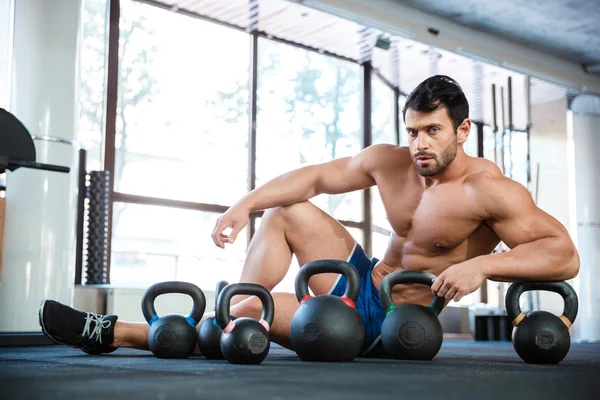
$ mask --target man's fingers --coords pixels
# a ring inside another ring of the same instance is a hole
[[[217,223],[213,232],[212,236],[213,240],[218,247],[224,248],[224,240],[227,236],[223,235],[223,231],[227,228],[227,222],[222,218],[220,218]]]
[[[446,292],[446,293],[444,297],[448,300],[452,300],[458,291],[456,288],[452,287]]]
[[[437,296],[440,297],[445,297],[445,296],[447,292],[451,287],[451,285],[448,281],[444,281],[444,282],[440,288],[437,292]]]
[[[437,277],[433,282],[431,289],[435,295],[443,283],[443,279],[439,277]]]

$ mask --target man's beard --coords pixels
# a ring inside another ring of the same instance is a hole
[[[412,156],[413,162],[418,172],[421,176],[428,177],[435,176],[448,166],[454,159],[457,153],[457,137],[444,149],[439,157],[435,153],[420,152]],[[417,158],[420,156],[430,157],[434,162],[427,165],[419,165]]]

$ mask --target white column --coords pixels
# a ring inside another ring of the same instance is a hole
[[[78,64],[81,30],[82,0],[16,0],[14,10],[13,54],[10,110],[28,129],[34,139],[38,162],[57,164],[72,167],[69,174],[21,168],[7,175],[5,235],[0,290],[0,332],[31,332],[40,330],[37,313],[42,298],[51,298],[67,304],[72,304],[75,258],[75,236],[78,154],[76,146],[78,111]]]
[[[579,299],[579,312],[574,327],[576,341],[600,341],[600,263],[600,175],[597,171],[600,167],[600,158],[597,153],[600,148],[600,134],[597,129],[600,124],[600,97],[592,95],[579,95],[571,102],[570,109],[571,114],[570,119],[574,146],[573,163],[569,167],[574,168],[575,184],[575,199],[577,223],[577,242],[581,263],[580,272],[574,283]]]
[[[10,91],[10,75],[11,67],[13,23],[14,7],[14,0],[4,0],[0,2],[0,108],[8,109],[9,105]]]

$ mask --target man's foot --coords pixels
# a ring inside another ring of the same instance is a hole
[[[42,301],[39,311],[39,322],[43,332],[49,339],[58,344],[63,344],[80,349],[89,354],[98,354],[112,352],[117,349],[111,346],[114,340],[114,328],[118,317],[115,315],[100,315],[90,312],[79,311],[55,301],[46,299]]]

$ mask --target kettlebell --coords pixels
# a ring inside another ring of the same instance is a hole
[[[198,346],[203,355],[208,359],[217,360],[224,359],[220,346],[220,341],[222,330],[217,321],[215,316],[206,319],[200,326],[198,333]],[[215,306],[214,310],[216,313],[216,306],[219,294],[225,286],[229,283],[225,281],[218,281],[215,293]]]
[[[512,340],[513,346],[518,355],[527,363],[538,364],[556,364],[563,360],[570,348],[570,338],[569,329],[575,320],[578,312],[578,298],[572,287],[564,281],[548,281],[544,282],[521,282],[513,283],[507,291],[505,303],[508,316],[513,325]],[[521,312],[519,301],[521,294],[531,290],[544,290],[558,293],[564,300],[563,314],[559,317],[549,312],[543,311],[535,311],[525,314]]]
[[[386,316],[382,325],[382,343],[385,350],[390,356],[396,359],[419,360],[431,360],[436,356],[441,347],[443,339],[443,331],[438,316],[445,305],[445,298],[434,296],[428,307],[418,304],[405,304],[397,306],[392,302],[392,290],[395,285],[414,283],[431,286],[436,275],[430,273],[418,271],[397,271],[386,276],[380,286],[380,299],[382,307],[386,310]]]
[[[359,354],[363,345],[365,336],[365,327],[363,321],[355,307],[360,288],[360,276],[357,270],[348,262],[337,260],[316,260],[308,263],[301,268],[296,277],[295,284],[295,292],[300,305],[293,317],[291,325],[291,341],[292,347],[302,361],[350,362],[354,360]],[[343,274],[347,281],[346,290],[342,297],[331,295],[322,295],[314,297],[309,294],[308,283],[310,277],[321,273],[334,273]]]
[[[150,325],[148,336],[149,347],[153,354],[160,358],[188,358],[195,348],[197,341],[196,326],[204,314],[206,303],[204,294],[200,288],[190,282],[168,281],[154,284],[147,289],[142,298],[142,311],[145,318]],[[153,305],[157,296],[169,293],[179,293],[189,295],[193,301],[193,308],[187,317],[177,314],[168,314],[159,318]]]
[[[216,319],[223,331],[220,340],[220,348],[226,360],[233,364],[260,364],[266,357],[270,348],[270,327],[273,322],[274,314],[274,304],[273,299],[269,291],[259,284],[245,283],[228,284],[218,296],[216,312]],[[232,319],[230,315],[230,302],[232,297],[241,294],[257,296],[261,300],[263,308],[260,321],[250,318],[244,317]]]

